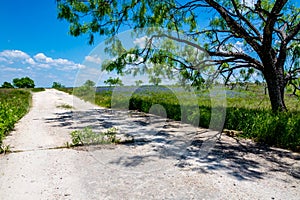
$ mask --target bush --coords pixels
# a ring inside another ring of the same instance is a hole
[[[13,129],[15,123],[28,112],[30,105],[31,100],[31,96],[30,92],[25,90],[7,89],[0,89],[0,146],[2,145],[2,141],[4,137],[7,133]]]
[[[19,78],[21,79],[17,78],[13,79],[13,83],[15,87],[20,88],[34,88],[35,86],[34,81],[28,77],[22,77],[24,78]]]
[[[7,82],[4,82],[1,87],[4,88],[14,88],[14,87],[11,83]]]
[[[52,87],[52,88],[56,89],[65,88],[65,86],[58,82],[53,82]]]
[[[114,127],[111,128],[105,131],[106,132],[98,133],[94,132],[91,128],[87,127],[82,130],[78,130],[71,132],[72,146],[92,145],[99,144],[115,144],[120,142],[120,140],[116,137],[117,131],[118,130]]]

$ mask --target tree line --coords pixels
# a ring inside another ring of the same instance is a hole
[[[1,87],[2,88],[34,88],[35,86],[35,85],[34,81],[30,78],[26,76],[27,77],[18,78],[14,78],[12,81],[12,83],[4,81]]]

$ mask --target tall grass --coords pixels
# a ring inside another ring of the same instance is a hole
[[[286,104],[290,111],[283,113],[272,113],[268,95],[264,95],[264,88],[259,86],[250,85],[247,91],[243,90],[242,88],[228,91],[227,100],[226,117],[224,127],[226,129],[242,131],[242,137],[252,138],[256,141],[275,146],[300,151],[300,99],[290,95],[286,95]],[[184,121],[190,123],[194,122],[193,108],[189,99],[184,100],[184,106],[170,90],[155,90],[144,88],[145,90],[137,91],[130,97],[129,104],[129,109],[142,111],[147,113],[153,104],[160,104],[165,108],[168,118]],[[198,104],[200,112],[200,118],[199,127],[208,128],[211,120],[211,101],[207,91],[201,91],[197,93],[198,97]],[[112,92],[104,90],[96,93],[94,99],[96,104],[105,107],[111,107],[111,98]],[[121,96],[112,103],[114,108],[118,108],[118,104],[122,105],[124,98]],[[71,88],[67,91],[72,94]]]
[[[13,129],[15,123],[28,112],[31,102],[31,94],[29,90],[13,89],[0,89],[0,145],[2,145],[2,141],[4,137],[7,133]]]

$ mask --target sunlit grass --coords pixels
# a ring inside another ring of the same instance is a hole
[[[275,114],[271,110],[271,104],[263,86],[258,86],[253,84],[249,86],[247,90],[240,88],[233,90],[227,90],[226,104],[226,118],[224,126],[227,129],[241,131],[243,137],[251,138],[257,141],[280,147],[288,148],[294,150],[300,151],[300,99],[287,93],[285,97],[285,102],[288,108],[288,112]],[[212,102],[208,91],[206,90],[196,92],[198,102],[188,96],[185,91],[177,91],[175,96],[172,90],[164,89],[160,89],[156,90],[150,87],[144,87],[143,89],[135,91],[133,94],[125,92],[126,90],[111,101],[112,91],[103,91],[99,92],[94,95],[94,103],[100,106],[105,107],[124,108],[129,102],[129,109],[138,110],[147,113],[153,104],[160,104],[165,108],[168,118],[178,120],[182,120],[189,123],[193,123],[195,115],[193,113],[194,109],[193,105],[198,104],[200,112],[200,121],[199,126],[208,128],[211,120],[211,110]],[[70,88],[67,92],[72,93]],[[182,107],[184,110],[182,113]]]
[[[13,89],[0,89],[0,146],[2,146],[2,141],[5,135],[14,128],[14,124],[22,117],[28,112],[31,102],[31,94],[29,90]]]

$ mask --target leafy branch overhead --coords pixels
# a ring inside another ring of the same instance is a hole
[[[94,40],[94,34],[104,35],[108,37],[115,36],[123,29],[136,29],[138,34],[140,28],[148,28],[146,32],[147,38],[146,43],[143,48],[126,50],[115,37],[107,42],[110,46],[110,53],[115,54],[117,58],[114,63],[108,63],[106,70],[116,70],[120,73],[126,71],[125,64],[136,64],[136,68],[141,68],[139,64],[147,62],[163,64],[160,72],[166,76],[171,76],[175,69],[196,84],[202,84],[203,72],[211,71],[212,65],[214,70],[213,76],[222,75],[226,83],[236,73],[252,75],[254,70],[266,80],[270,100],[274,111],[286,111],[284,100],[284,90],[286,86],[299,78],[300,69],[299,64],[300,48],[299,44],[300,16],[300,10],[296,5],[296,1],[278,0],[257,0],[252,2],[241,0],[197,0],[185,2],[171,0],[155,1],[145,0],[139,1],[135,0],[121,1],[109,0],[89,1],[58,0],[58,18],[67,20],[70,24],[70,33],[75,36],[83,34],[88,34],[90,38],[88,43],[92,44]],[[185,56],[169,48],[165,50],[159,50],[154,48],[156,42],[162,38],[186,45],[200,51],[206,50],[207,56],[202,56],[200,63],[199,59],[189,60],[191,54]],[[158,28],[166,28],[169,30],[163,32]],[[129,58],[128,55],[136,55]],[[130,72],[136,73],[134,69]]]

